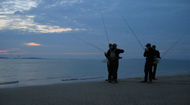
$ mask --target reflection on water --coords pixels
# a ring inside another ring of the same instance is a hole
[[[66,60],[44,59],[0,59],[0,83],[3,83],[9,82],[9,84],[0,84],[0,88],[4,87],[19,86],[41,85],[48,84],[60,83],[86,81],[92,81],[103,80],[107,79],[107,67],[106,63],[102,63],[102,60]],[[183,74],[190,73],[190,60],[163,60],[158,64],[157,75],[161,76],[162,75],[166,75]],[[119,78],[121,78],[144,77],[144,66],[145,60],[120,60],[118,75]],[[19,81],[20,82],[15,82],[15,81]],[[13,84],[10,83],[12,82]]]

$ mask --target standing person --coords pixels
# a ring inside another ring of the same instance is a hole
[[[106,81],[112,82],[111,81],[113,77],[113,73],[110,69],[109,55],[108,54],[113,48],[113,45],[111,44],[109,44],[109,49],[106,54],[106,52],[105,51],[105,55],[108,60],[107,63],[108,75],[108,79]]]
[[[161,59],[160,54],[161,53],[157,50],[156,49],[156,45],[153,45],[152,47],[154,51],[155,54],[154,59],[153,68],[152,79],[157,80],[155,77],[156,76],[157,64],[159,63],[159,59]]]
[[[116,84],[118,82],[117,78],[117,74],[119,63],[119,59],[121,59],[121,57],[119,57],[120,52],[121,53],[124,53],[124,50],[122,49],[117,49],[117,45],[115,44],[113,44],[113,48],[107,52],[107,57],[109,61],[109,65],[111,73],[111,76],[113,76],[113,79]],[[111,78],[109,76],[109,82],[112,82]]]
[[[140,81],[143,82],[147,82],[147,80],[149,75],[149,82],[152,82],[152,69],[154,58],[154,50],[152,48],[150,43],[149,42],[146,46],[145,52],[144,53],[144,57],[146,57],[145,67],[144,70],[145,74],[144,81]]]

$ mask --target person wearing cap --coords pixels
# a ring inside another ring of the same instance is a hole
[[[144,57],[146,57],[145,67],[144,70],[145,74],[144,81],[140,81],[143,82],[147,82],[147,80],[149,75],[149,82],[152,82],[152,69],[154,58],[154,50],[152,48],[150,43],[149,42],[146,46],[145,52],[144,53]]]
[[[111,77],[113,77],[114,82],[117,83],[118,82],[117,78],[117,74],[119,63],[119,59],[120,59],[122,58],[118,55],[121,53],[124,53],[124,50],[122,49],[117,49],[117,44],[113,44],[113,48],[107,52],[107,56],[109,63],[110,71],[110,75],[112,76],[109,76],[109,81],[107,82],[112,82],[112,78]]]
[[[159,63],[159,59],[161,59],[160,54],[161,53],[157,50],[156,49],[156,45],[153,45],[152,47],[154,51],[155,54],[154,59],[153,67],[152,78],[154,80],[158,80],[154,77],[156,76],[157,64]]]

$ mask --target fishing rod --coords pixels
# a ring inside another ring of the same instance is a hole
[[[106,33],[106,37],[109,45],[109,39],[106,27],[103,15],[101,11],[100,11],[103,23],[105,32]]]
[[[104,50],[88,42],[80,38],[73,35],[70,35],[73,37],[81,41],[82,41],[90,46],[91,46],[101,51],[106,52]]]
[[[132,33],[135,37],[140,45],[143,49],[144,51],[144,48],[142,44],[135,33],[130,26],[124,17],[122,16],[123,19],[125,23],[129,28]]]
[[[144,48],[142,44],[138,38],[135,33],[127,22],[125,18],[122,16],[122,17],[124,21],[131,31],[139,43],[144,50]],[[186,34],[187,36],[187,32],[181,36],[168,50],[161,56],[162,58],[176,45]]]
[[[181,36],[169,49],[161,56],[162,58],[175,46],[186,34],[187,36],[187,32]]]

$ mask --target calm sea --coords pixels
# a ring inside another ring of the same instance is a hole
[[[103,81],[108,78],[107,77],[107,64],[102,62],[102,60],[66,60],[46,59],[0,59],[0,88],[11,87],[27,86],[42,85],[50,84],[63,83],[73,82],[92,81]],[[171,75],[182,74],[186,74],[190,73],[190,60],[160,60],[162,61],[158,64],[157,73],[158,76]],[[125,78],[140,77],[144,77],[144,66],[145,60],[123,60],[125,59],[121,60],[120,61],[118,73],[118,79]]]

